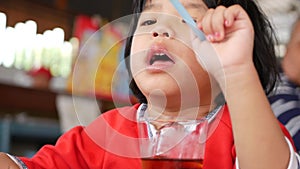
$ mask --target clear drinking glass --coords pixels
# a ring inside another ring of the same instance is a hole
[[[206,118],[190,120],[185,120],[165,122],[159,121],[154,119],[148,118],[146,113],[138,118],[138,123],[140,150],[142,162],[143,169],[202,169],[205,150],[205,145],[207,134],[208,122]]]

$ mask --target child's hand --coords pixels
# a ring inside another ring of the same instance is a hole
[[[201,42],[198,38],[194,38],[192,43],[193,47],[202,66],[220,82],[220,78],[224,79],[224,75],[228,76],[233,70],[237,70],[246,65],[253,64],[252,60],[254,39],[254,30],[250,19],[247,14],[242,7],[238,5],[235,5],[227,8],[220,6],[215,9],[209,9],[206,14],[203,18],[201,23],[198,24],[199,28],[207,35],[207,41]]]

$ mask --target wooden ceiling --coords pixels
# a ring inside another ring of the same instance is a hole
[[[38,3],[44,3],[52,5],[58,9],[72,11],[70,12],[77,13],[81,13],[85,14],[90,15],[98,14],[110,20],[116,19],[123,16],[130,14],[131,10],[132,2],[132,0],[84,0],[86,1],[80,0],[34,0]]]
[[[80,14],[91,15],[97,14],[110,21],[127,15],[131,13],[132,0],[84,0],[86,1],[80,0],[0,0],[0,12],[6,13],[8,18],[7,22],[7,26],[14,26],[18,22],[24,22],[28,20],[32,20],[37,21],[38,25],[38,32],[41,33],[46,30],[51,29],[55,27],[59,27],[63,28],[66,32],[66,39],[70,38],[72,36],[74,17]]]

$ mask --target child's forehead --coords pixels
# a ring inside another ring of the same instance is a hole
[[[202,1],[204,0],[179,0],[180,3],[186,8],[207,8],[206,4]],[[153,8],[161,8],[162,6],[167,4],[171,4],[170,0],[146,0],[145,5],[143,10],[147,10]]]

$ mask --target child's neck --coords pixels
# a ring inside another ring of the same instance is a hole
[[[148,103],[148,107],[147,109],[149,117],[156,119],[156,121],[167,122],[184,121],[188,120],[192,120],[199,119],[206,116],[210,111],[210,110],[214,108],[212,105],[202,105],[191,107],[180,107],[180,105],[175,107],[169,107],[166,105],[165,107],[160,105],[159,106],[151,104]]]

